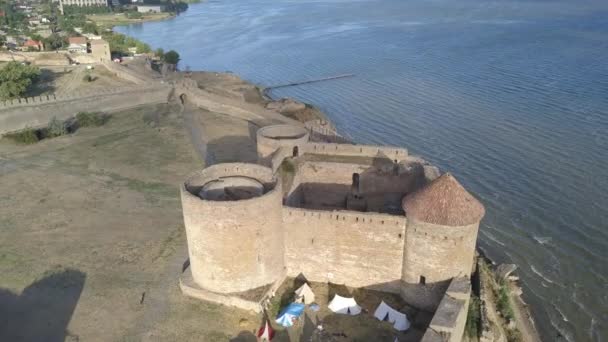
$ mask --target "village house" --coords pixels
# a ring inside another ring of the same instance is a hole
[[[22,49],[24,51],[32,51],[30,50],[40,51],[44,50],[44,45],[42,41],[35,40],[31,39],[29,39],[23,44]]]
[[[69,37],[68,40],[69,43],[68,50],[71,53],[87,53],[87,41],[85,37]]]

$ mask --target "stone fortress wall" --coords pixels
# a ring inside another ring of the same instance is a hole
[[[0,102],[0,134],[16,131],[29,127],[38,127],[45,126],[54,116],[58,119],[67,119],[82,111],[100,111],[109,112],[127,109],[146,104],[153,104],[166,103],[172,90],[170,85],[161,83],[125,66],[112,62],[102,63],[112,74],[135,84],[121,87],[111,87],[81,91],[76,90],[67,95],[58,96],[54,94],[22,98]]]
[[[223,211],[234,205],[205,214],[193,211],[189,199],[183,205],[189,248],[197,252],[206,248],[203,242],[190,238],[191,232],[213,228],[214,234],[222,234],[225,225],[243,225],[239,231],[246,238],[235,240],[236,231],[224,231],[231,235],[220,241],[216,236],[208,238],[225,246],[222,250],[212,248],[203,262],[205,268],[214,269],[216,260],[225,268],[240,268],[228,263],[228,256],[249,249],[258,253],[267,249],[264,236],[253,234],[257,229],[251,222],[266,224],[269,219],[273,227],[266,232],[282,237],[282,242],[274,240],[276,250],[284,254],[272,253],[273,262],[267,268],[278,270],[277,262],[283,262],[284,271],[262,279],[254,279],[257,275],[249,272],[255,263],[247,261],[248,269],[226,273],[225,282],[243,283],[242,290],[266,281],[268,287],[286,276],[295,277],[302,275],[311,281],[329,282],[401,294],[406,302],[419,308],[435,312],[432,323],[424,337],[424,341],[459,341],[464,329],[470,291],[470,277],[479,221],[483,215],[483,207],[468,207],[472,197],[450,174],[440,175],[437,169],[420,159],[409,155],[407,149],[347,144],[312,142],[315,133],[310,128],[285,125],[266,126],[257,132],[257,147],[260,167],[275,175],[285,187],[273,204],[262,200],[266,195],[246,200],[261,203],[252,207],[263,213],[257,217],[247,214],[248,210],[237,210],[244,222],[234,223],[239,217]],[[203,284],[210,279],[204,279],[196,285],[212,293],[196,297],[236,306],[234,294],[219,299],[212,296],[227,289],[221,286],[215,291]],[[439,198],[443,200],[425,203],[427,198]],[[284,161],[289,161],[290,167],[282,168]],[[255,259],[250,254],[244,260]],[[234,283],[227,288],[236,289]],[[282,214],[278,219],[275,210]],[[227,202],[217,202],[220,207]],[[236,245],[239,252],[231,249]],[[192,267],[193,274],[199,271]]]
[[[285,232],[285,260],[287,267],[288,276],[295,277],[302,273],[309,281],[328,282],[395,293],[400,293],[400,282],[406,224],[406,218],[387,214],[363,213],[351,211],[332,211],[285,207],[283,211],[283,220]]]
[[[40,127],[46,125],[54,116],[58,119],[66,119],[82,111],[97,111],[102,110],[107,112],[121,110],[135,107],[145,104],[166,103],[170,92],[170,88],[157,85],[148,87],[134,86],[98,89],[90,92],[76,91],[67,96],[59,96],[51,95],[16,99],[0,103],[0,134],[23,129],[29,127]]]

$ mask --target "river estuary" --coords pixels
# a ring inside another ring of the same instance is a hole
[[[545,1],[351,0],[214,0],[190,6],[188,11],[171,20],[115,28],[159,48],[178,50],[182,58],[181,67],[196,70],[232,71],[252,82],[267,86],[320,77],[352,73],[355,77],[274,90],[273,97],[292,97],[316,105],[328,115],[341,132],[360,143],[404,146],[453,174],[486,205],[487,213],[480,230],[479,245],[494,261],[518,264],[526,301],[530,304],[539,329],[545,341],[606,341],[608,333],[608,1]]]

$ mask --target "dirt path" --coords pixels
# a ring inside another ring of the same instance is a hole
[[[198,119],[199,119],[198,110],[190,104],[186,103],[187,104],[180,104],[180,113],[183,117],[185,122],[186,129],[188,130],[190,139],[192,145],[199,155],[201,161],[207,163],[207,145],[203,138],[202,126]]]

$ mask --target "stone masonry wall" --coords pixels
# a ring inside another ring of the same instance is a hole
[[[423,337],[422,342],[461,342],[463,336],[466,323],[469,302],[471,290],[471,284],[467,278],[454,278],[450,282],[446,291],[442,297],[439,305],[428,328]]]
[[[469,277],[472,269],[478,226],[477,224],[461,227],[445,227],[417,221],[409,218],[408,223],[403,264],[403,276],[404,284],[402,290],[402,295],[406,301],[417,307],[428,310],[434,310],[439,303],[440,297],[452,277]],[[423,276],[426,284],[420,284]]]
[[[296,276],[302,273],[308,280],[335,283],[358,287],[366,287],[390,292],[399,293],[406,221],[405,217],[391,215],[342,211],[326,211],[284,207],[283,214],[285,233],[285,260],[289,276]]]
[[[57,97],[53,95],[26,98],[7,101],[0,103],[0,134],[18,130],[28,127],[38,127],[46,125],[54,117],[61,119],[66,119],[81,111],[102,111],[106,112],[126,109],[145,104],[166,103],[170,88],[159,86],[145,88],[133,86],[130,87],[112,88],[97,90],[93,93],[76,91],[69,96]]]
[[[261,164],[270,166],[274,154],[283,147],[290,153],[290,156],[293,155],[293,147],[305,144],[309,139],[309,132],[303,127],[291,125],[274,125],[264,127],[258,130],[256,137],[257,149],[259,161]]]
[[[361,145],[340,144],[334,143],[308,143],[300,148],[300,153],[323,154],[335,156],[346,156],[369,157],[379,157],[399,161],[407,159],[408,155],[408,150],[403,148],[391,147],[385,147]]]
[[[204,289],[220,293],[240,292],[271,284],[284,274],[284,233],[282,227],[282,199],[281,184],[274,181],[271,170],[263,166],[239,163],[213,165],[191,176],[181,190],[183,213],[187,237],[191,271],[195,282]],[[196,193],[207,182],[223,177],[236,175],[254,178],[265,184],[267,192],[262,196],[244,200],[232,201],[215,201],[203,200],[189,191]]]
[[[127,80],[139,85],[149,85],[154,80],[146,75],[139,73],[136,71],[131,69],[126,65],[122,65],[118,63],[111,61],[104,61],[103,65],[108,69],[115,75],[120,78]]]
[[[404,281],[411,283],[418,283],[421,275],[425,277],[427,283],[431,283],[443,281],[460,276],[468,277],[472,270],[478,224],[461,227],[446,227],[417,221],[410,219],[408,223],[408,231],[406,245],[411,248],[412,253],[405,254]]]

